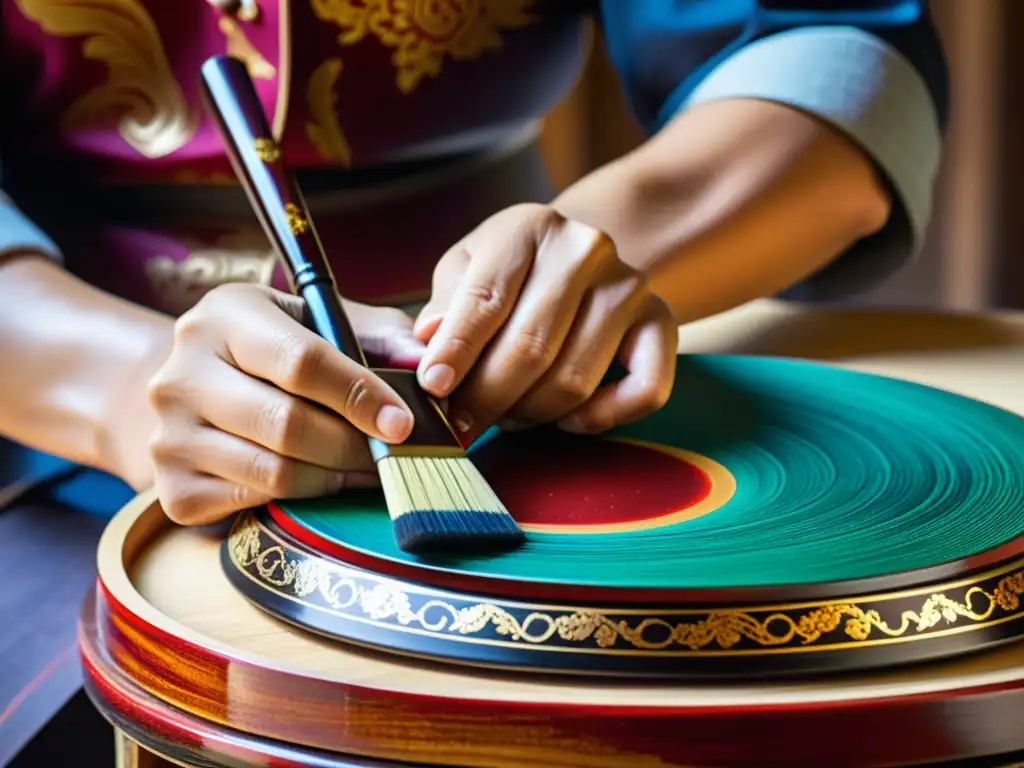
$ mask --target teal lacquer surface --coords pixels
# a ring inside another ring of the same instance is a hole
[[[458,572],[559,583],[637,587],[748,586],[820,582],[876,576],[936,564],[985,551],[1024,533],[1024,419],[1000,409],[928,387],[806,362],[763,358],[707,356],[681,358],[674,396],[662,412],[613,434],[684,448],[716,460],[730,471],[737,483],[736,493],[724,506],[706,516],[665,527],[637,532],[576,535],[530,534],[528,543],[516,552],[498,556],[431,561],[429,565]],[[397,549],[382,494],[372,493],[280,505],[299,522],[331,540],[395,560],[424,562]]]

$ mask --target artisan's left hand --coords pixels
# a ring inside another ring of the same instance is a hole
[[[428,347],[418,369],[422,387],[437,397],[450,396],[449,413],[456,428],[471,440],[495,423],[513,427],[554,421],[570,432],[597,433],[657,411],[668,399],[674,380],[678,329],[668,306],[652,292],[646,276],[621,261],[610,238],[585,224],[565,219],[547,205],[518,205],[494,215],[454,247],[441,260],[434,273],[432,298],[416,320],[415,333]],[[628,371],[620,381],[602,385],[603,377],[616,358]]]

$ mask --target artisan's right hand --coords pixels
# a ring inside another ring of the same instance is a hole
[[[212,523],[237,511],[277,499],[321,496],[346,486],[376,484],[376,475],[366,442],[366,433],[390,442],[404,441],[412,429],[412,416],[405,404],[387,384],[300,324],[304,303],[295,297],[259,286],[227,285],[212,291],[176,322],[173,352],[149,383],[150,403],[158,418],[151,444],[156,489],[166,514],[177,523],[192,525]],[[378,347],[385,342],[398,357],[414,356],[418,345],[412,335],[412,321],[398,310],[362,307],[351,317],[358,335],[360,323],[371,328]],[[380,332],[391,323],[390,332]]]

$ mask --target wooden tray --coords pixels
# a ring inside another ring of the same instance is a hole
[[[169,524],[151,495],[142,495],[110,524],[99,547],[99,589],[82,626],[85,669],[94,686],[117,686],[110,670],[173,709],[215,726],[322,751],[428,765],[488,766],[665,766],[777,764],[819,766],[823,763],[905,765],[1010,753],[1024,748],[1024,645],[1018,643],[958,660],[872,674],[840,675],[800,681],[672,685],[621,681],[604,682],[447,668],[340,646],[263,614],[243,598],[225,577],[218,558],[225,530],[180,529]],[[99,664],[88,648],[103,648],[107,662]]]

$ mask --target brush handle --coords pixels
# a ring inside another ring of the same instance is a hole
[[[366,366],[367,360],[344,310],[337,286],[305,201],[294,175],[286,165],[271,131],[266,115],[244,63],[223,54],[207,60],[201,68],[201,80],[208,109],[221,132],[230,161],[270,241],[284,261],[288,278],[294,292],[305,300],[317,333],[347,356]]]

